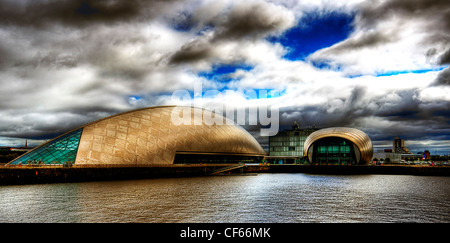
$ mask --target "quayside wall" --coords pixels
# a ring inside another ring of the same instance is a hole
[[[245,172],[250,173],[296,173],[323,174],[347,175],[356,174],[380,174],[403,175],[411,175],[434,176],[450,176],[450,166],[412,166],[392,165],[386,166],[364,165],[356,165],[350,166],[346,165],[338,166],[340,165],[321,166],[299,165],[261,165],[256,166],[248,166],[245,168]]]
[[[189,165],[155,166],[96,166],[88,167],[84,166],[64,167],[51,166],[37,167],[28,166],[18,167],[0,167],[0,185],[36,184],[41,183],[58,183],[108,180],[142,179],[172,177],[186,177],[216,175],[219,171],[221,175],[245,173],[296,173],[319,174],[349,175],[366,174],[418,175],[429,176],[450,176],[450,166],[446,167],[440,166],[340,166],[319,166],[297,165],[249,165],[241,166],[220,164],[222,165]]]
[[[106,167],[102,166],[96,167],[23,167],[0,167],[0,185],[34,184],[43,183],[53,183],[76,182],[90,181],[113,180],[140,179],[154,178],[175,177],[202,176],[210,174],[224,166],[209,166],[187,165],[185,166],[111,166]]]

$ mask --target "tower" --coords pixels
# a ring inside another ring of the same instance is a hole
[[[410,153],[408,149],[405,146],[405,141],[404,139],[400,139],[397,137],[395,137],[393,141],[393,152],[396,153]]]

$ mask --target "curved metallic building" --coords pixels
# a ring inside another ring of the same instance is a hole
[[[333,161],[332,164],[366,164],[371,161],[373,154],[373,146],[371,140],[367,134],[357,129],[342,127],[334,127],[319,130],[309,135],[304,144],[303,154],[308,156],[310,163],[316,164],[327,163],[324,161]]]
[[[68,162],[77,165],[137,164],[154,165],[167,165],[175,163],[192,163],[235,162],[245,159],[250,159],[264,156],[265,152],[256,140],[246,131],[232,121],[210,111],[193,107],[161,106],[131,111],[108,117],[91,123],[64,134],[34,149],[12,161],[8,164],[42,163],[47,164],[64,164]]]

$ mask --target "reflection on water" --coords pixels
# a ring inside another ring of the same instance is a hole
[[[256,176],[226,176],[162,179],[54,184],[9,186],[0,186],[0,222],[242,222],[266,222],[270,223],[287,222],[450,222],[450,177],[432,177],[389,175],[373,175],[339,176],[299,174],[260,174]]]

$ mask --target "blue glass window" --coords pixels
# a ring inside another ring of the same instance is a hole
[[[330,137],[328,138],[323,138],[316,141],[313,154],[312,163],[317,163],[320,165],[342,165],[355,164],[356,162],[355,153],[352,148],[352,143],[342,138],[334,137]]]
[[[34,149],[9,163],[17,166],[19,163],[24,164],[35,164],[39,163],[48,164],[63,164],[69,162],[74,163],[75,161],[79,143],[81,137],[82,129],[77,130],[72,132],[61,136],[53,140],[48,143]]]

